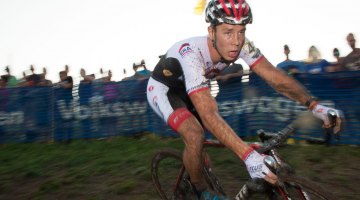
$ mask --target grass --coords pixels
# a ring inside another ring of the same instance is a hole
[[[60,144],[56,143],[48,144],[43,143],[25,144],[11,144],[0,147],[0,199],[95,199],[159,199],[152,186],[149,168],[151,159],[155,152],[164,147],[182,148],[184,143],[179,139],[163,139],[150,134],[140,138],[121,137],[106,141],[99,141],[95,140],[87,141],[80,140],[74,141],[69,144]],[[320,145],[309,145],[305,146],[291,145],[280,150],[282,156],[296,169],[298,174],[322,183],[326,183],[328,187],[336,189],[338,194],[342,195],[339,199],[345,199],[353,197],[358,197],[360,193],[357,189],[360,185],[358,181],[360,177],[360,152],[358,147],[345,146],[327,147]],[[228,149],[209,149],[209,152],[219,174],[223,173],[232,174],[231,170],[243,169],[241,162]]]

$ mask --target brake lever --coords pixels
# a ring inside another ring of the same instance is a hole
[[[327,115],[329,120],[330,126],[329,128],[325,128],[326,133],[328,133],[333,134],[330,132],[332,132],[334,127],[336,126],[337,118],[338,117],[336,112],[334,111],[336,110],[331,109],[329,111],[328,109]],[[339,133],[334,133],[336,140],[340,140],[340,136]]]
[[[329,119],[330,127],[333,128],[337,125],[336,124],[337,115],[335,111],[336,110],[331,109],[329,111],[328,109],[327,115]]]

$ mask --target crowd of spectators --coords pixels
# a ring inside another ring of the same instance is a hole
[[[10,99],[9,91],[1,88],[11,88],[18,87],[27,89],[19,91],[21,95],[18,105],[21,105],[25,115],[24,117],[27,141],[30,142],[36,140],[36,136],[41,132],[49,132],[41,129],[51,126],[48,110],[53,109],[47,100],[53,98],[56,100],[54,120],[55,131],[54,136],[55,141],[60,141],[69,142],[73,136],[74,123],[72,118],[67,116],[72,114],[73,98],[78,98],[79,107],[91,107],[97,104],[107,104],[126,99],[127,92],[131,96],[133,89],[125,88],[135,84],[120,86],[112,80],[112,74],[111,69],[105,72],[100,68],[100,78],[93,74],[87,74],[84,68],[80,70],[80,75],[81,79],[79,85],[74,85],[73,77],[69,75],[69,66],[65,65],[65,69],[59,72],[59,81],[54,83],[46,78],[47,72],[46,68],[42,68],[42,73],[36,74],[33,64],[28,71],[23,72],[23,77],[18,79],[12,75],[9,67],[5,68],[5,74],[1,76],[0,83],[0,112],[9,108],[8,104],[15,104]],[[322,58],[318,49],[314,45],[309,48],[307,59],[296,61],[291,59],[290,56],[291,51],[288,45],[284,45],[285,60],[276,66],[289,74],[306,73],[314,74],[327,72],[350,71],[360,70],[360,49],[356,47],[356,41],[354,36],[351,32],[346,38],[347,41],[352,50],[347,56],[341,56],[337,48],[333,48],[333,55],[336,60],[335,62],[330,62]],[[94,134],[101,132],[105,138],[115,134],[117,118],[110,116],[106,116],[96,120],[91,117],[84,117],[80,122],[79,126],[81,127],[83,135],[81,137],[86,139],[95,137]],[[251,72],[245,72],[240,64],[234,64],[220,74],[216,79],[219,86],[220,92],[225,92],[229,87],[231,91],[237,91],[230,88],[232,82],[234,86],[241,87],[242,76]],[[144,60],[138,63],[133,63],[134,74],[121,80],[122,84],[132,80],[146,80],[152,73],[148,70]],[[37,93],[35,90],[29,89],[34,87],[50,88],[47,90],[42,90],[42,94]],[[0,126],[0,144],[4,135],[3,127]],[[98,131],[99,127],[98,124],[102,124],[102,130]],[[138,87],[139,91],[144,91],[144,89]],[[123,74],[127,75],[125,69]],[[234,92],[233,97],[237,96]]]
[[[306,73],[314,74],[321,73],[329,72],[350,71],[355,71],[360,70],[360,48],[356,48],[356,41],[353,33],[349,33],[346,38],[348,44],[352,50],[347,56],[341,57],[338,49],[336,48],[333,49],[333,55],[336,60],[335,62],[330,62],[322,58],[321,54],[317,47],[313,45],[309,48],[308,53],[308,58],[298,61],[291,60],[289,57],[290,49],[288,45],[284,45],[284,52],[286,59],[278,64],[277,67],[283,70],[289,74]]]
[[[35,86],[50,86],[66,88],[73,88],[73,77],[68,75],[69,71],[69,66],[65,64],[65,69],[59,72],[59,82],[54,83],[50,80],[46,79],[47,71],[44,66],[42,73],[34,73],[35,69],[34,65],[30,65],[30,69],[23,72],[23,77],[17,78],[10,73],[10,67],[6,65],[5,70],[6,74],[1,75],[0,84],[0,88],[22,87]],[[96,79],[95,74],[86,74],[86,71],[81,67],[80,74],[81,79],[80,83],[102,82],[104,83],[112,81],[112,73],[110,69],[105,73],[101,67],[100,71],[101,77],[97,78]],[[151,73],[147,68],[143,59],[140,63],[133,63],[134,75],[123,78],[122,80],[132,80],[145,79],[149,77]],[[126,71],[124,68],[124,73],[126,77]]]
[[[133,65],[134,75],[132,76],[127,77],[122,80],[133,80],[146,79],[150,77],[151,73],[151,71],[147,69],[144,59],[143,61],[142,59],[140,63],[133,63]],[[126,74],[126,71],[125,72]]]
[[[289,74],[304,73],[310,73],[312,74],[328,72],[349,71],[355,71],[360,70],[360,48],[356,48],[356,41],[353,33],[349,33],[346,38],[348,44],[352,50],[347,56],[341,57],[338,47],[333,49],[333,55],[336,60],[335,62],[330,62],[322,58],[320,52],[315,45],[309,47],[307,59],[296,61],[290,59],[290,49],[288,45],[284,45],[284,53],[286,57],[284,61],[281,62],[276,66]],[[51,86],[67,88],[73,88],[73,82],[72,77],[68,75],[69,67],[65,64],[65,70],[59,72],[60,81],[53,84],[51,80],[46,79],[47,70],[44,67],[42,73],[38,74],[34,73],[34,66],[30,64],[30,70],[23,72],[23,78],[18,79],[10,73],[9,65],[5,68],[6,74],[1,75],[0,84],[0,88],[7,88],[21,86]],[[139,63],[133,63],[134,75],[123,78],[122,81],[131,80],[140,80],[148,78],[152,72],[146,68],[144,59]],[[102,69],[100,71],[102,77],[96,79],[94,74],[86,75],[84,68],[79,71],[82,78],[80,83],[103,82],[110,82],[112,77],[112,72],[109,70],[106,76]],[[227,76],[219,77],[219,79],[228,77]],[[126,71],[124,68],[124,73],[126,77]]]
[[[103,105],[109,105],[124,97],[123,92],[121,96],[118,92],[133,83],[124,81],[131,80],[144,80],[150,76],[151,71],[146,68],[144,59],[138,64],[134,63],[133,67],[135,74],[120,81],[127,86],[120,86],[118,82],[112,81],[112,70],[105,71],[101,68],[99,77],[94,74],[86,74],[85,68],[80,69],[80,80],[79,84],[74,84],[73,77],[69,75],[69,66],[65,64],[65,69],[58,72],[59,81],[54,83],[46,78],[47,72],[46,68],[43,68],[41,73],[35,73],[35,66],[31,64],[29,69],[23,72],[23,77],[18,79],[12,75],[9,66],[4,67],[6,74],[1,75],[0,84],[0,112],[6,112],[21,111],[23,114],[23,121],[25,132],[23,141],[28,142],[36,141],[41,137],[49,138],[50,129],[54,130],[53,137],[54,141],[69,143],[74,136],[74,110],[81,107],[85,110],[93,106],[100,107]],[[96,117],[88,112],[87,116],[80,120],[81,138],[88,139],[98,137],[108,138],[115,134],[117,122],[117,118],[100,112],[103,111],[94,110]],[[3,122],[0,126],[0,144],[3,143],[7,130],[11,129],[9,126],[5,127]],[[101,124],[102,130],[99,132],[99,124]]]

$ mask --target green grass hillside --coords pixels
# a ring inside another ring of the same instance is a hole
[[[150,161],[154,153],[164,147],[173,147],[181,149],[183,145],[180,139],[161,139],[151,134],[140,138],[119,137],[108,141],[84,141],[80,140],[67,144],[13,144],[0,147],[0,199],[10,200],[15,199],[75,199],[83,200],[140,199],[159,199],[153,188],[150,176]],[[297,171],[299,175],[305,176],[321,184],[335,193],[339,199],[359,199],[360,177],[360,152],[358,147],[344,146],[327,147],[320,145],[290,145],[281,149],[281,154]],[[242,163],[229,151],[225,149],[210,149],[209,153],[215,165],[215,171],[220,178],[232,176],[234,172],[244,170]],[[235,185],[231,186],[236,189],[242,186]]]

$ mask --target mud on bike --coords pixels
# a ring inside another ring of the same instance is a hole
[[[230,197],[239,200],[251,199],[288,200],[314,200],[321,199],[328,200],[337,199],[328,191],[327,191],[316,183],[305,178],[296,175],[295,170],[281,158],[277,149],[288,140],[287,139],[294,131],[296,126],[294,122],[276,133],[265,132],[262,128],[256,132],[262,143],[247,143],[260,153],[267,155],[263,161],[269,168],[274,173],[278,176],[278,184],[272,185],[261,179],[255,180],[248,177],[242,177],[242,183],[238,185],[239,189],[235,197]],[[191,184],[189,176],[182,162],[182,152],[175,149],[168,148],[161,150],[155,154],[151,162],[151,173],[153,184],[162,200],[188,200],[197,199],[196,191],[195,187]],[[214,173],[209,156],[204,156],[202,171],[209,188],[218,193],[227,196],[226,192],[220,182],[221,176],[219,179]],[[224,148],[225,146],[216,141],[204,140],[204,152],[208,148]],[[336,119],[332,115],[334,124]],[[237,187],[236,184],[231,187]]]

